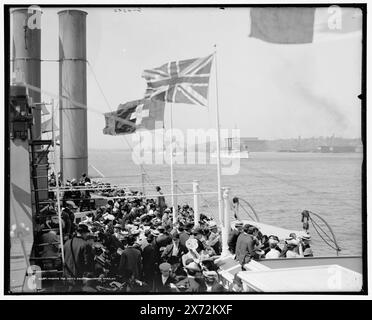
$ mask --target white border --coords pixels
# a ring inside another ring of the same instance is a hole
[[[265,299],[272,300],[304,300],[323,299],[328,300],[332,299],[341,300],[371,300],[371,291],[368,296],[356,295],[289,295],[284,294],[278,295],[253,294],[235,295],[134,295],[89,295],[57,295],[53,296],[45,295],[40,296],[36,295],[24,296],[9,295],[5,296],[3,291],[4,285],[4,251],[0,258],[0,299],[5,300],[68,300],[72,299],[77,300],[143,300],[145,305],[147,300],[164,300],[164,305],[171,304],[165,300],[188,300],[192,301],[199,300],[218,300],[223,299],[228,301],[239,300],[261,300]],[[123,1],[111,0],[109,4],[118,4],[118,8],[125,3],[137,5],[146,4],[150,5],[169,4],[173,5],[182,4],[205,4],[218,6],[236,4],[248,5],[251,3],[258,4],[257,0],[248,2],[239,0],[230,1],[226,0],[213,1],[207,0],[202,3],[198,1],[174,1],[154,0],[138,1],[134,0],[130,1]],[[370,51],[371,36],[372,32],[371,27],[371,14],[367,13],[367,90],[366,95],[368,95],[370,84],[368,77],[370,73],[371,65],[368,61],[368,54]],[[315,2],[290,0],[284,1],[273,0],[259,2],[259,4],[310,4],[314,3],[314,7],[318,4],[328,4],[330,1],[320,0]],[[4,193],[1,193],[0,198],[1,212],[0,217],[1,221],[0,226],[0,250],[3,251],[4,245],[4,215]],[[5,2],[1,1],[0,13],[2,18],[1,25],[4,25],[3,17],[4,17],[3,4],[20,4],[20,1],[11,0]],[[0,100],[4,101],[3,91],[4,85],[3,81],[4,69],[4,64],[1,63],[0,71],[1,77],[0,81],[1,89]],[[96,5],[103,4],[103,1],[91,0],[80,0],[79,2],[83,8],[85,4]],[[39,1],[35,4],[39,4],[72,4],[72,1]],[[0,120],[0,139],[3,151],[4,134],[3,119]],[[0,188],[4,187],[4,170],[0,175]],[[368,266],[371,266],[371,253],[368,246]],[[4,154],[2,151],[0,159],[3,169],[4,167]],[[371,186],[368,177],[370,176],[367,169],[367,191]],[[367,236],[367,243],[372,243],[370,231]],[[370,267],[368,269],[368,277],[370,283],[372,281]],[[2,63],[4,60],[4,50],[1,50],[0,56]],[[367,229],[371,229],[370,219],[367,218]],[[350,1],[342,0],[334,4],[350,3]],[[4,35],[1,31],[0,42],[4,43]],[[366,3],[366,1],[362,1],[354,0],[353,3]],[[367,112],[367,123],[370,123],[370,116]],[[368,126],[367,127],[367,141],[370,136]],[[371,205],[367,202],[367,211],[368,213]],[[4,113],[3,111],[0,116],[3,117]],[[29,3],[24,4],[29,6]]]

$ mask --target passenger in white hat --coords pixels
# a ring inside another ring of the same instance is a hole
[[[307,234],[301,236],[301,242],[300,246],[302,246],[303,253],[304,257],[313,257],[313,252],[310,245],[311,240],[311,236]]]
[[[270,248],[269,252],[266,253],[265,258],[268,259],[278,259],[280,256],[280,251],[277,250],[277,243],[276,241],[272,241],[271,243],[270,241]]]
[[[219,255],[221,252],[221,236],[218,230],[216,222],[212,221],[209,224],[209,228],[210,232],[208,236],[208,238],[206,242],[208,246],[212,247],[217,255]]]

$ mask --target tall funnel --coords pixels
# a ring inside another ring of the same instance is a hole
[[[86,12],[78,10],[63,10],[58,13],[59,17],[59,83],[60,105],[59,113],[60,117],[60,140],[61,144],[60,149],[61,171],[63,179],[78,179],[83,173],[87,173],[88,167],[87,136],[87,91],[86,68]]]
[[[40,91],[41,81],[41,34],[40,23],[35,23],[35,18],[37,15],[41,15],[40,9],[32,7],[33,8],[19,8],[11,10],[12,36],[12,49],[13,71],[16,76],[16,81],[25,83],[35,87],[39,90],[33,90],[29,89],[29,93],[33,103],[37,103],[33,111],[34,120],[33,131],[33,140],[41,139],[41,107],[39,104],[41,101],[41,95]],[[35,14],[36,10],[39,13]]]

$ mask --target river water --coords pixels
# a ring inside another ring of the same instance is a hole
[[[261,222],[289,229],[302,230],[301,213],[305,208],[321,215],[331,227],[342,250],[339,255],[362,255],[362,243],[361,178],[362,154],[356,153],[334,154],[308,153],[252,152],[249,159],[241,159],[239,174],[222,176],[222,187],[229,187],[231,196],[238,196],[246,200],[253,206],[259,217]],[[94,166],[107,177],[104,181],[134,185],[132,189],[141,189],[140,167],[134,163],[130,151],[117,151],[89,150],[89,164]],[[192,180],[199,180],[201,192],[214,192],[217,188],[216,164],[200,165],[183,165],[179,164],[174,166],[174,174],[178,184],[177,193],[192,193]],[[144,171],[148,174],[145,178],[144,189],[148,195],[154,194],[154,185],[161,185],[165,194],[170,193],[170,165],[144,165]],[[310,230],[314,255],[335,255],[335,251],[323,242],[310,224]],[[201,203],[201,211],[209,215],[217,216],[217,194],[207,194],[202,196]],[[192,205],[193,199],[191,195],[177,196],[178,204],[188,203]],[[326,227],[320,220],[315,221],[326,231]],[[170,197],[166,197],[168,202],[171,202]],[[94,172],[90,166],[89,172]]]

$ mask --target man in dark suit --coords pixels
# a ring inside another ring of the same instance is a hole
[[[164,250],[167,245],[171,243],[171,237],[165,232],[165,228],[163,226],[159,226],[157,229],[158,235],[155,239],[154,242],[157,255],[157,257],[156,258],[159,264],[161,263],[161,256],[162,250]]]
[[[209,229],[210,231],[207,238],[207,246],[208,246],[212,247],[216,254],[216,255],[220,255],[221,253],[222,248],[221,247],[221,232],[218,231],[218,229],[217,225],[213,220],[209,225]]]
[[[126,281],[130,276],[131,273],[135,279],[140,279],[142,274],[142,260],[141,253],[134,245],[135,241],[135,237],[129,236],[127,242],[127,246],[124,250],[121,256],[119,267],[119,272],[123,277]]]
[[[167,262],[173,257],[178,259],[176,260],[180,260],[182,255],[188,251],[186,247],[180,244],[179,235],[178,233],[174,233],[172,237],[172,242],[166,246],[161,255],[161,260]]]
[[[186,246],[186,242],[189,238],[190,236],[188,232],[186,231],[184,226],[179,226],[178,230],[179,232],[180,245],[185,247]]]
[[[218,279],[219,279],[218,275],[216,271],[204,271],[203,273],[205,284],[202,289],[203,289],[203,292],[224,292],[226,291],[224,287],[219,283]]]
[[[171,265],[168,263],[163,263],[159,265],[160,274],[156,277],[155,286],[155,292],[178,292],[178,290],[175,286],[176,281],[174,277],[171,274]]]
[[[65,260],[64,271],[65,276],[72,279],[71,284],[76,287],[82,286],[81,279],[86,272],[92,272],[94,267],[94,257],[93,250],[90,244],[86,240],[89,234],[89,229],[87,225],[82,224],[78,226],[78,227],[76,236],[66,241],[64,245],[64,256]]]
[[[159,231],[159,234],[157,238],[156,239],[156,244],[159,249],[163,247],[166,247],[171,241],[171,237],[165,232],[165,228],[164,226],[160,226],[156,229]]]
[[[42,233],[40,236],[40,243],[43,243],[41,254],[42,257],[54,257],[58,255],[59,249],[59,244],[60,238],[54,230],[50,230],[46,231],[42,231]],[[58,228],[58,223],[57,226]]]
[[[204,287],[204,283],[200,277],[201,273],[201,269],[200,269],[199,265],[190,259],[184,269],[186,270],[187,276],[186,278],[182,280],[177,283],[177,287],[183,292],[202,292]],[[199,274],[199,281],[196,280],[196,278]]]
[[[193,237],[197,240],[198,246],[196,250],[198,253],[205,249],[205,247],[202,241],[201,240],[203,236],[202,229],[198,227],[197,227],[193,229],[192,232]]]
[[[247,224],[243,226],[243,231],[239,236],[237,240],[236,249],[236,258],[242,266],[250,261],[250,259],[254,257],[254,240],[252,236],[255,228]]]
[[[235,227],[235,229],[230,232],[228,239],[228,245],[229,251],[233,254],[235,254],[237,240],[242,231],[243,223],[241,222],[236,222]]]
[[[144,280],[150,288],[153,288],[156,269],[157,264],[156,255],[156,250],[155,246],[153,242],[154,238],[154,237],[151,233],[147,235],[147,239],[148,245],[144,248],[142,252],[143,272],[144,276]]]
[[[157,193],[159,194],[158,199],[158,204],[159,212],[162,216],[166,207],[165,199],[161,190],[160,186],[157,186],[156,189]]]

